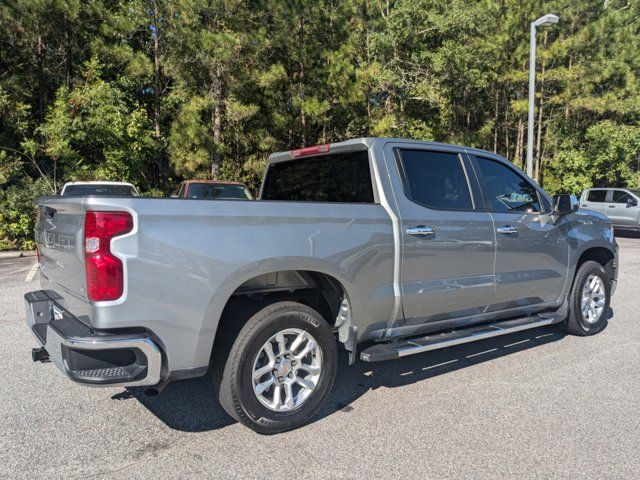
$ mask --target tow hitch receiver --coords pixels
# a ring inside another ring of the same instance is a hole
[[[41,348],[33,348],[32,351],[32,360],[35,362],[40,362],[44,363],[49,361],[49,354],[44,347],[39,347]]]

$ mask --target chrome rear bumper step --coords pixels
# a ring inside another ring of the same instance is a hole
[[[77,382],[94,386],[156,386],[161,380],[162,355],[158,346],[144,333],[110,333],[97,331],[67,311],[60,296],[54,292],[41,290],[27,293],[24,297],[28,324],[34,336],[42,347],[31,350],[33,360],[42,362],[49,361],[71,379]]]
[[[406,356],[476,341],[549,325],[562,321],[563,316],[547,315],[535,315],[537,316],[526,317],[456,330],[449,332],[387,343],[376,344],[362,351],[359,356],[363,361],[372,362],[391,360]]]

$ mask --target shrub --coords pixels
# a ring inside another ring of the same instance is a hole
[[[0,191],[0,250],[10,250],[14,249],[27,250],[35,248],[34,235],[34,228],[35,212],[34,201],[38,196],[51,194],[43,180],[34,181],[27,177],[19,183]]]

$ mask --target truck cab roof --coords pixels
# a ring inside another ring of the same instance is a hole
[[[414,144],[426,147],[443,147],[459,149],[463,151],[481,153],[488,155],[495,156],[494,153],[480,149],[460,145],[429,141],[390,137],[362,137],[340,142],[330,143],[298,148],[287,151],[276,152],[270,155],[268,159],[268,164],[291,160],[300,157],[323,155],[350,151],[365,150],[371,147],[376,143],[380,142],[385,143],[391,142],[395,143]]]

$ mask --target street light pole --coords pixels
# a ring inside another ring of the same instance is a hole
[[[536,32],[538,27],[557,23],[559,19],[556,15],[548,14],[539,18],[530,24],[530,51],[529,74],[529,92],[528,107],[527,140],[526,169],[527,174],[531,179],[533,176],[533,148],[534,126],[535,96],[535,71],[536,49]]]
[[[530,50],[529,73],[529,88],[528,111],[527,136],[526,172],[529,177],[533,179],[533,146],[534,124],[535,96],[535,70],[536,48],[536,29],[535,24],[533,21],[530,26]]]

